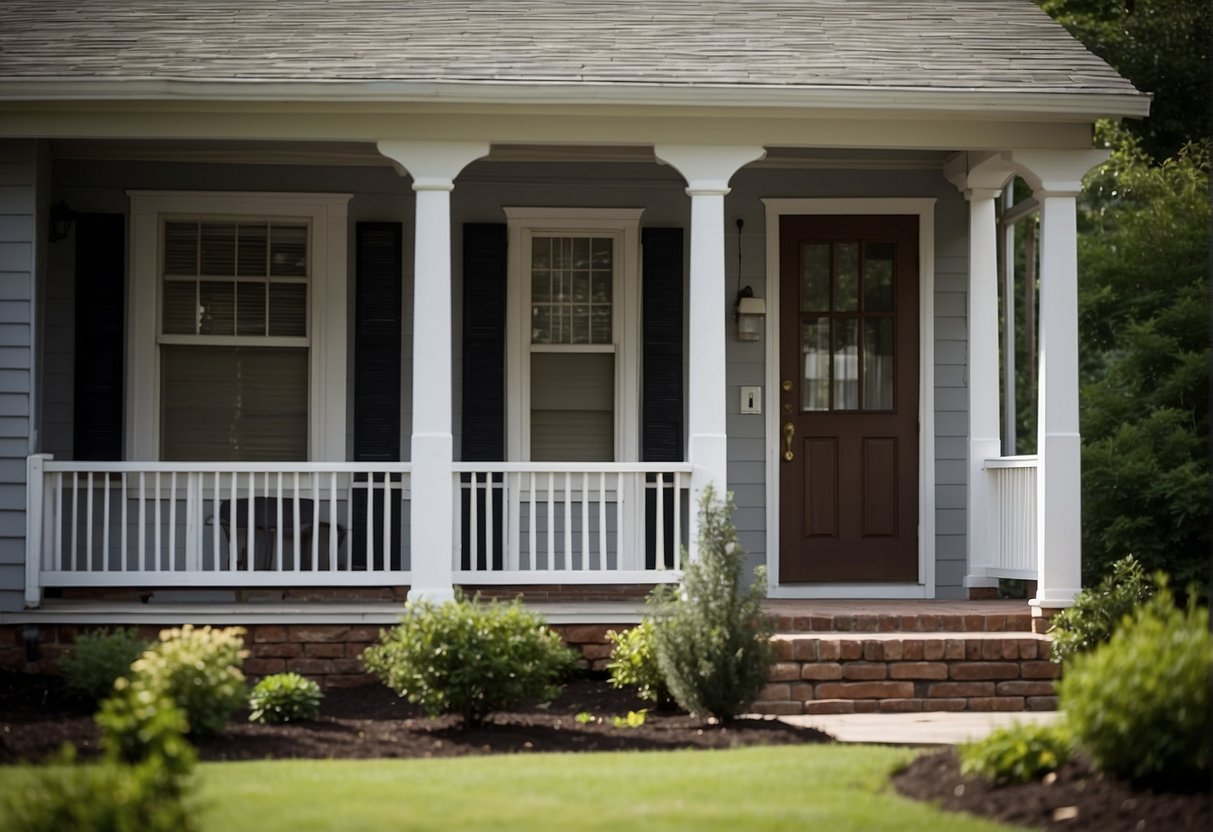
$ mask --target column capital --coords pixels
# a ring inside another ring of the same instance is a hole
[[[398,172],[413,179],[413,191],[449,191],[453,189],[453,181],[467,164],[488,154],[490,146],[487,142],[436,142],[381,140],[376,143],[380,153],[393,161]]]
[[[995,198],[1017,171],[1005,153],[983,152],[958,152],[949,157],[944,166],[944,176],[968,199]]]
[[[1106,149],[1088,148],[1084,149],[1054,150],[1015,150],[1010,153],[1010,159],[1018,172],[1027,182],[1037,196],[1074,196],[1082,191],[1082,178],[1090,170],[1106,161],[1111,152]]]
[[[764,157],[767,151],[760,146],[702,145],[662,145],[654,145],[654,152],[658,160],[676,169],[688,183],[687,193],[692,196],[709,195],[726,195],[729,191],[729,180],[743,166]]]

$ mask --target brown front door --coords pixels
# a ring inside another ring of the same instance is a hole
[[[797,216],[782,218],[780,229],[780,582],[901,582],[918,580],[918,218],[911,216]]]

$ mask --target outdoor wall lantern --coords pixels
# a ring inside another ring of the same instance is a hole
[[[737,232],[738,268],[737,278],[738,286],[734,317],[737,327],[737,337],[739,341],[752,342],[761,340],[766,311],[764,298],[755,298],[752,287],[748,285],[741,287],[742,252],[742,230],[745,222],[740,217],[736,221]]]
[[[50,209],[49,216],[49,242],[55,242],[65,239],[69,234],[77,213],[67,205],[65,201],[61,200]]]

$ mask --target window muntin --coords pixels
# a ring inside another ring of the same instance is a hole
[[[535,236],[531,240],[531,344],[613,344],[612,311],[614,268],[614,241],[610,238],[582,236]]]

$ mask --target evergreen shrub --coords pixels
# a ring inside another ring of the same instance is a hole
[[[59,664],[69,686],[97,703],[112,691],[116,679],[129,675],[131,664],[150,646],[147,641],[138,637],[136,630],[119,628],[114,630],[98,630],[79,635],[71,652],[60,660]]]
[[[1107,641],[1126,616],[1130,615],[1138,605],[1146,601],[1154,594],[1155,586],[1134,557],[1130,555],[1113,563],[1110,573],[1095,587],[1083,589],[1076,598],[1074,606],[1062,611],[1054,617],[1052,631],[1052,657],[1055,662],[1063,662],[1080,653],[1088,651]]]
[[[253,688],[249,695],[250,721],[262,723],[282,723],[304,720],[315,720],[318,716],[323,695],[317,683],[294,672],[286,672],[265,677]]]

